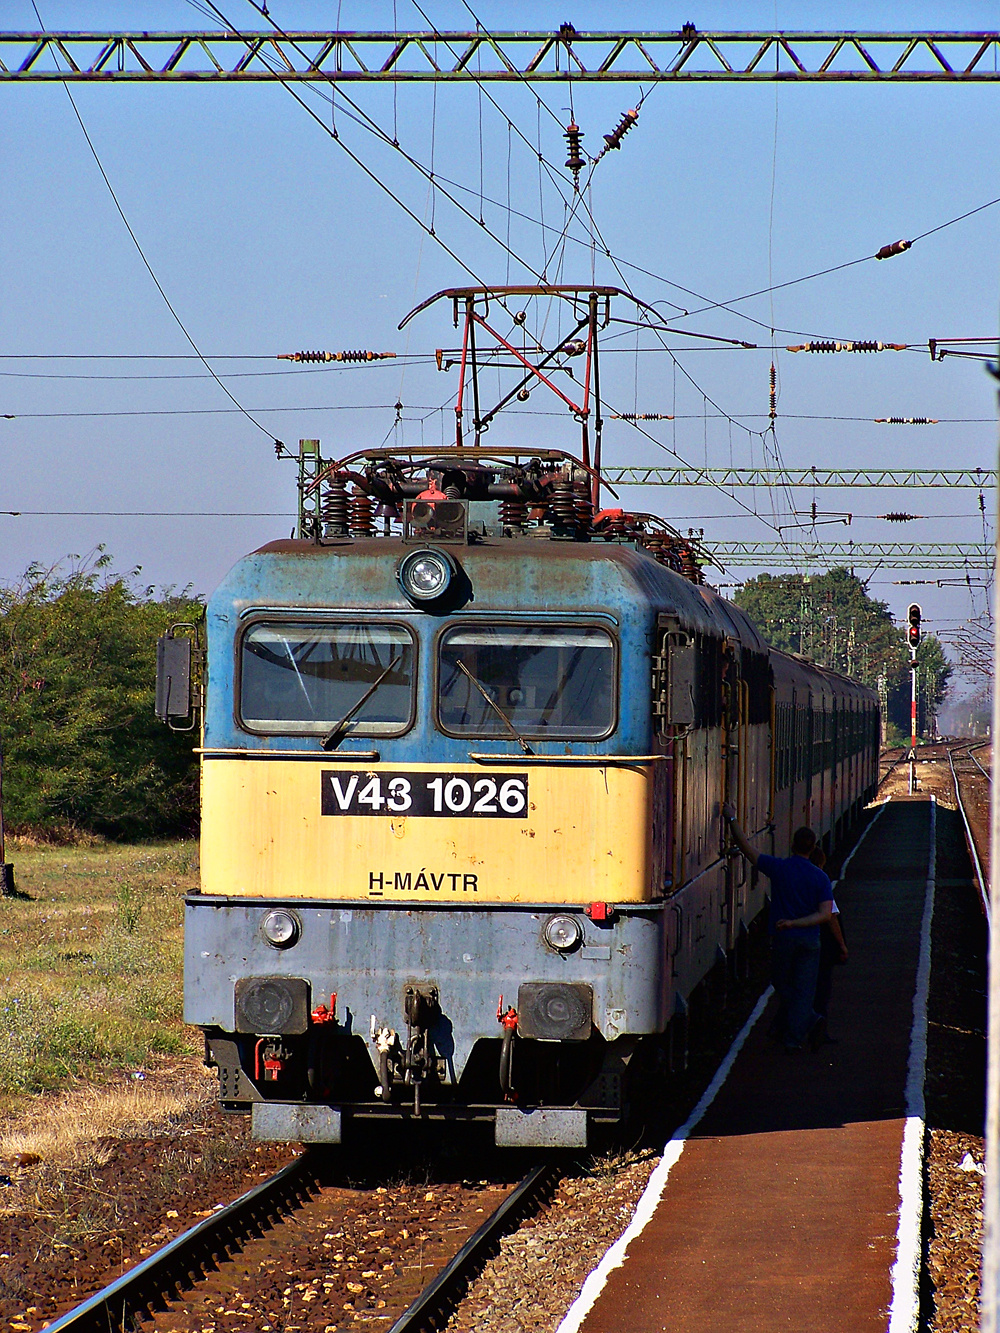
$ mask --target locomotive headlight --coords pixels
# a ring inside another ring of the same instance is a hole
[[[564,915],[550,917],[543,928],[543,936],[546,943],[553,949],[563,953],[569,952],[579,944],[583,937],[583,931],[575,917]]]
[[[436,601],[445,595],[455,576],[456,568],[451,558],[444,552],[433,550],[416,550],[405,556],[398,567],[397,577],[404,594],[412,601],[418,603]]]
[[[272,946],[279,949],[289,948],[297,942],[300,932],[300,924],[297,917],[288,911],[279,909],[268,912],[263,919],[260,929],[265,940]]]

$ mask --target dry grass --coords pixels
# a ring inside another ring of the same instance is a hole
[[[214,1090],[206,1078],[201,1088],[191,1086],[189,1080],[167,1081],[143,1081],[116,1086],[79,1088],[54,1096],[44,1096],[33,1099],[29,1114],[21,1116],[0,1133],[0,1158],[11,1163],[17,1154],[34,1154],[50,1166],[101,1164],[107,1159],[108,1149],[104,1141],[141,1135],[186,1112],[196,1100],[207,1100]]]
[[[197,851],[194,842],[127,846],[105,844],[56,847],[20,841],[11,847],[20,897],[0,899],[0,1019],[5,1033],[0,1041],[0,1117],[17,1111],[29,1095],[110,1080],[121,1070],[139,1072],[158,1060],[193,1050],[193,1037],[181,1024],[183,893],[197,886]]]

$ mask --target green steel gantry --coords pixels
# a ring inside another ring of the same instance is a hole
[[[1000,32],[699,31],[689,23],[682,30],[578,32],[568,23],[556,31],[284,31],[275,23],[268,30],[143,32],[108,31],[0,32],[0,81],[316,81],[330,83],[365,82],[692,82],[715,81],[800,82],[1000,82]]]
[[[603,479],[611,485],[672,486],[705,486],[736,488],[750,486],[799,488],[817,486],[849,488],[964,488],[981,489],[997,485],[997,469],[925,469],[869,468],[832,469],[822,468],[763,468],[678,466],[674,467],[606,466],[602,470]]]
[[[768,570],[842,566],[871,568],[957,570],[981,573],[992,570],[993,548],[970,543],[890,542],[798,543],[705,541],[705,548],[719,564],[737,568],[755,568]]]

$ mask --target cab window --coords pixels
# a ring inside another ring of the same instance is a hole
[[[325,734],[371,691],[370,696],[351,718],[345,734],[384,735],[400,733],[410,725],[413,711],[414,645],[412,633],[403,626],[344,623],[320,625],[275,622],[254,624],[242,638],[239,696],[241,722],[250,731],[279,734]]]
[[[594,627],[532,626],[466,626],[447,629],[440,639],[438,675],[438,717],[442,730],[449,734],[485,737],[510,736],[504,717],[521,735],[552,739],[602,738],[613,730],[615,699],[615,655],[613,638],[605,630]]]

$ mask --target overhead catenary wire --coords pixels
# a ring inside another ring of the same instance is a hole
[[[868,255],[855,260],[847,261],[843,264],[832,266],[776,285],[775,290],[801,282],[809,281],[814,278],[823,276],[828,273],[837,271],[842,268],[849,267],[856,263],[865,262],[875,256]],[[674,282],[663,275],[630,263],[621,259],[622,264],[634,271],[642,273],[675,288],[687,295],[693,296],[697,299],[705,300],[704,295]],[[956,217],[918,234],[913,241],[922,239],[988,208],[999,202],[1000,199],[989,201]],[[730,298],[726,301],[710,302],[696,311],[686,311],[685,314],[700,313],[704,310],[727,308],[739,302],[764,293],[770,289],[761,289],[757,292],[744,294],[738,297]],[[239,35],[238,31],[221,13],[216,6],[212,5],[209,9],[202,5],[195,3],[195,0],[189,0],[200,12],[207,13],[211,12],[224,23],[235,33]],[[273,19],[267,11],[267,7],[256,4],[252,0],[248,0],[259,14],[267,19],[279,34],[284,35],[283,30]],[[556,122],[561,124],[553,111],[539,98],[532,88],[532,94],[540,105]],[[494,101],[494,104],[507,121],[515,130],[517,128],[499,105]],[[415,6],[432,28],[437,31],[435,26],[420,7],[415,4]],[[602,250],[606,257],[611,257],[611,252],[602,238],[601,243]],[[778,331],[804,336],[801,330],[782,329]],[[588,245],[592,242],[575,237],[570,237],[575,243]],[[743,312],[733,310],[734,314],[741,318],[750,318]],[[472,15],[476,17],[470,5],[466,7]],[[764,326],[761,321],[750,320],[760,326]],[[496,201],[491,201],[499,207],[506,207]],[[338,90],[342,98],[346,97],[342,90]],[[442,180],[447,178],[437,176],[436,180]],[[546,224],[546,230],[558,230],[550,228]],[[480,22],[480,26],[489,35],[487,31]],[[402,203],[397,198],[396,203]],[[458,184],[451,181],[452,185]],[[381,135],[385,132],[380,130]],[[681,308],[675,306],[676,310]],[[491,102],[495,99],[490,98]],[[551,167],[552,163],[547,165]],[[466,188],[460,186],[457,188]],[[530,142],[525,139],[526,143]]]
[[[83,119],[68,83],[63,83],[64,88],[85,139],[103,180],[125,227],[143,264],[174,321],[200,361],[238,411],[248,419],[257,429],[273,440],[273,434],[248,411],[244,407],[218,376],[203,354],[170,300],[146,255],[143,248],[124,211]],[[36,1],[31,1],[41,31],[46,31]]]
[[[146,510],[114,511],[76,510],[74,511],[14,509],[16,510],[0,510],[0,515],[12,517],[75,517],[120,518],[232,518],[237,519],[260,518],[277,518],[284,519],[296,517],[291,511],[150,511]]]
[[[694,466],[674,449],[670,446],[657,439],[636,420],[619,413],[615,415],[620,419],[625,420],[627,424],[663,451],[670,454],[686,467]],[[776,525],[770,522],[763,516],[725,488],[717,483],[712,482],[711,484],[729,499],[735,503],[749,515],[756,518],[776,532],[778,532]],[[605,399],[605,405],[610,409],[611,405]]]
[[[78,410],[51,412],[0,412],[0,419],[15,420],[54,417],[73,417],[237,414],[240,408],[217,408],[191,407],[187,408],[139,409],[94,411]],[[307,405],[281,404],[252,407],[251,411],[259,413],[394,410],[395,403],[356,403]],[[782,413],[784,420],[834,422],[877,423],[879,419],[847,415]],[[719,407],[717,419],[729,422],[753,437],[760,437],[764,432],[747,427],[744,423],[756,419],[767,420],[767,413],[727,413]],[[704,420],[704,412],[688,413],[639,413],[638,419],[671,421]],[[507,415],[546,416],[565,419],[565,412],[511,407],[504,410]],[[985,425],[995,426],[996,418],[939,418],[940,424]],[[425,411],[431,415],[447,410],[450,403],[440,404],[406,404],[411,411]],[[608,413],[608,420],[630,420],[632,413]],[[136,379],[141,382],[154,377],[124,376],[122,380]],[[708,402],[714,406],[714,400],[708,397]]]
[[[575,197],[572,209],[567,208],[570,214],[574,213],[580,201],[583,201],[583,206],[591,225],[590,241],[585,241],[580,238],[569,237],[581,245],[596,246],[599,239],[602,252],[613,264],[624,282],[619,263],[631,269],[645,274],[676,288],[688,295],[694,296],[700,300],[706,300],[704,296],[650,271],[617,259],[606,242],[597,224],[592,211],[585,202],[593,172],[593,163],[591,173],[586,186]],[[526,82],[525,83],[535,100],[538,108],[539,116],[542,110],[546,111],[562,131],[562,126],[560,120],[551,109]],[[517,130],[519,135],[533,152],[537,152],[540,168],[543,162],[554,171],[556,170],[544,157],[541,152],[540,141],[537,150],[521,132]],[[489,36],[489,32],[478,18],[467,1],[463,0],[466,8],[480,29]],[[416,0],[412,0],[414,6],[437,35],[438,31],[432,21],[422,9]],[[543,268],[543,272],[547,270],[560,243],[557,242],[551,253],[546,256]],[[497,109],[506,119],[509,126],[513,123],[492,96],[487,93],[489,99]],[[540,223],[543,233],[547,230],[556,230],[547,225],[544,220],[544,204],[542,200],[541,207],[542,215]],[[755,320],[741,312],[734,312],[741,318],[747,319],[761,327],[766,327],[761,321]],[[258,12],[263,12],[254,0],[247,0]],[[276,30],[282,31],[270,16],[266,16]],[[566,225],[559,235],[561,240],[565,240]],[[677,310],[683,309],[670,302],[665,302]],[[495,201],[491,201],[501,208],[510,206],[500,204]],[[445,45],[455,54],[449,43],[445,41]],[[645,99],[646,93],[640,99],[640,107]],[[782,329],[781,332],[789,333],[793,331]],[[796,330],[797,336],[806,336],[799,334]],[[564,196],[563,203],[567,204]],[[524,217],[523,213],[518,215]],[[458,188],[468,188],[460,186]]]
[[[288,378],[293,375],[321,374],[330,369],[345,369],[349,367],[308,366],[295,370],[291,369],[226,372],[218,376],[197,373],[183,374],[147,374],[141,373],[128,375],[94,374],[76,374],[61,372],[10,371],[0,370],[0,378],[59,380],[132,382],[209,380],[219,378],[228,380],[235,379],[274,377]],[[414,356],[407,358],[401,357],[396,360],[397,367],[400,363],[412,365],[419,364],[430,365],[434,363],[434,357],[427,355]]]
[[[379,140],[396,151],[463,214],[503,249],[507,249],[505,241],[487,226],[483,218],[475,215],[438,184],[440,177],[434,178],[425,166],[403,148],[397,140],[388,134],[340,88],[338,96],[358,114],[351,118],[375,135]],[[352,158],[425,232],[436,240],[463,269],[484,286],[483,280],[441,240],[436,231],[421,219],[347,147],[339,135],[320,118],[289,83],[283,82],[283,86],[307,112]],[[209,0],[209,6],[220,20],[237,36],[246,41],[247,46],[267,65],[267,59],[220,10]],[[289,35],[265,8],[251,0],[246,0],[294,49],[300,50]],[[510,255],[540,282],[543,277],[524,257],[512,250]],[[321,90],[310,84],[307,89],[326,100],[330,100]]]
[[[538,145],[532,144],[525,134],[514,124],[509,116],[487,89],[480,85],[481,90],[506,122],[509,131],[514,130],[533,156],[538,156],[539,178],[544,167],[563,202],[565,213],[563,228],[557,229],[544,222],[544,200],[542,196],[540,179],[540,219],[534,219],[516,210],[512,210],[508,200],[506,204],[490,199],[491,204],[507,211],[508,217],[513,213],[540,226],[543,237],[546,231],[559,231],[559,237],[550,252],[546,252],[543,245],[543,274],[548,272],[561,243],[565,241],[569,226],[581,204],[592,225],[587,240],[577,237],[572,237],[575,243],[589,247],[596,246],[596,222],[585,199],[593,172],[593,164],[586,184],[582,190],[574,188],[572,204],[563,193],[558,182],[570,183],[563,173],[543,155],[541,148],[541,114],[544,110],[559,127],[561,134],[566,133],[559,118],[522,75],[521,80],[535,101],[537,109],[537,127]],[[457,60],[460,55],[440,33],[429,17],[416,0],[411,0],[416,10]],[[481,32],[492,42],[492,35],[466,0],[462,0],[465,7]],[[572,84],[570,80],[569,91],[571,105],[573,100]],[[460,185],[456,188],[468,189]]]
[[[741,302],[765,295],[857,266],[874,261],[879,257],[877,253],[862,256],[775,284],[769,283],[767,287],[687,312],[690,317],[714,309],[729,308]],[[903,243],[905,250],[909,250],[914,244],[981,212],[1000,204],[1000,196],[914,236],[909,242]],[[883,250],[892,249],[897,253],[893,247],[882,247]]]
[[[289,83],[283,84],[309,114],[329,133],[335,138],[358,165],[375,180],[414,221],[437,240],[442,246],[471,276],[475,276],[464,262],[457,257],[440,239],[433,230],[424,223],[380,180],[364,164],[338,137],[336,133],[327,126],[297,94]],[[661,275],[624,261],[617,260],[608,246],[590,210],[584,204],[592,229],[589,239],[585,241],[580,238],[569,238],[581,244],[589,246],[599,240],[602,252],[615,266],[621,276],[618,266],[619,262],[632,270],[641,272],[700,300],[706,299],[703,295],[670,280]],[[728,308],[741,301],[798,283],[811,280],[816,277],[824,276],[828,272],[833,272],[876,257],[872,255],[868,255],[852,261],[794,279],[724,302],[711,302],[694,311],[684,311],[679,317],[684,317],[710,310]],[[348,102],[363,119],[365,128],[367,128],[385,143],[401,153],[412,166],[423,174],[430,181],[437,182],[448,179],[439,174],[435,175],[404,150],[398,142],[392,138],[340,89],[339,93],[342,100]],[[487,91],[486,96],[533,153],[537,153],[540,166],[543,162],[548,170],[561,179],[565,179],[555,166],[546,159],[541,152],[540,143],[537,150],[516,126],[497,101]],[[915,241],[939,231],[1000,202],[998,198],[936,226],[914,238]],[[442,190],[443,194],[469,219],[478,223],[495,242],[506,249],[506,242],[486,227],[482,219],[477,219],[471,211],[466,209],[446,191]],[[295,46],[286,32],[267,10],[266,5],[262,6],[255,0],[246,0],[248,4],[267,21],[278,34]],[[562,130],[562,126],[558,117],[529,84],[525,81],[539,108],[539,113],[544,110]],[[236,35],[242,38],[242,33],[222,12],[216,5],[209,3],[208,7],[216,17]],[[428,24],[436,36],[440,36],[435,24],[415,0],[411,0],[414,6]],[[765,323],[737,310],[732,310],[733,314],[763,328],[770,327]],[[489,30],[481,23],[470,5],[463,0],[466,8],[478,26],[489,37]],[[514,254],[515,259],[537,278],[541,277],[523,257]],[[780,332],[797,336],[808,336],[800,330],[777,328],[771,332]],[[556,230],[544,222],[544,203],[542,209],[541,226],[543,231]],[[545,257],[542,273],[543,275],[551,262],[552,254]],[[574,211],[577,206],[576,200],[582,199],[585,192],[581,191],[577,195],[573,205]],[[452,54],[456,54],[448,42],[442,37],[441,39]],[[494,200],[490,200],[497,208],[510,208]],[[464,190],[468,189],[455,182],[448,182],[454,187]],[[310,84],[308,89],[322,96],[321,92]],[[262,52],[255,51],[259,58],[267,62]],[[667,302],[676,309],[681,309],[671,302]],[[479,190],[480,200],[485,196]],[[537,223],[538,219],[527,219]],[[477,191],[468,190],[472,195]],[[196,0],[188,0],[190,4]],[[558,246],[558,241],[552,255]],[[564,205],[566,200],[563,195]],[[527,215],[517,214],[523,217]]]
[[[444,250],[454,262],[480,285],[484,285],[484,279],[472,268],[422,219],[348,146],[335,128],[327,125],[299,95],[296,89],[284,80],[281,85],[319,126],[364,173],[375,185],[390,197],[397,206]],[[236,26],[231,23],[214,4],[210,4],[213,13],[233,34],[246,42],[248,49],[254,49],[253,45]],[[279,33],[284,32],[269,16],[265,15]],[[260,50],[253,51],[266,65],[267,61]],[[391,147],[393,141],[380,130],[380,134]],[[350,101],[341,89],[339,95],[343,101]],[[471,216],[459,203],[455,205]],[[502,247],[502,240],[494,237]],[[396,144],[397,151],[404,152]],[[526,264],[529,272],[535,273]]]
[[[713,401],[713,405],[723,418],[728,419],[731,423],[736,419],[727,413],[722,409]],[[335,410],[333,409],[310,409],[288,408],[284,408],[282,409],[272,409],[275,410]],[[665,348],[663,350],[669,351],[673,357],[674,353],[673,350]],[[213,374],[213,378],[217,378],[212,371],[210,366],[206,368]],[[271,409],[254,409],[257,410],[273,410]],[[936,228],[931,231],[939,230],[941,228]],[[973,210],[970,212],[976,212],[981,210]],[[990,206],[988,205],[983,205],[983,208]],[[943,226],[950,225],[946,223],[947,224],[940,224]],[[924,234],[927,235],[932,234],[929,232]],[[694,383],[693,378],[691,381],[693,385]],[[963,216],[968,216],[971,214],[967,214]],[[686,376],[691,379],[690,375]],[[687,371],[683,372],[687,375]],[[737,424],[741,424],[738,421]],[[240,410],[245,410],[241,408]],[[192,342],[192,346],[194,345]],[[239,404],[236,405],[239,406]],[[259,424],[260,423],[254,423]]]
[[[63,411],[16,413],[0,413],[0,418],[7,420],[51,419],[64,418],[72,419],[195,415],[234,415],[244,410],[240,408],[152,408],[148,409],[133,409],[86,411]],[[391,404],[319,405],[286,405],[251,408],[253,412],[264,414],[280,413],[360,411],[373,410],[395,410],[396,404]],[[434,406],[432,412],[441,410]],[[269,431],[270,438],[274,438]]]

